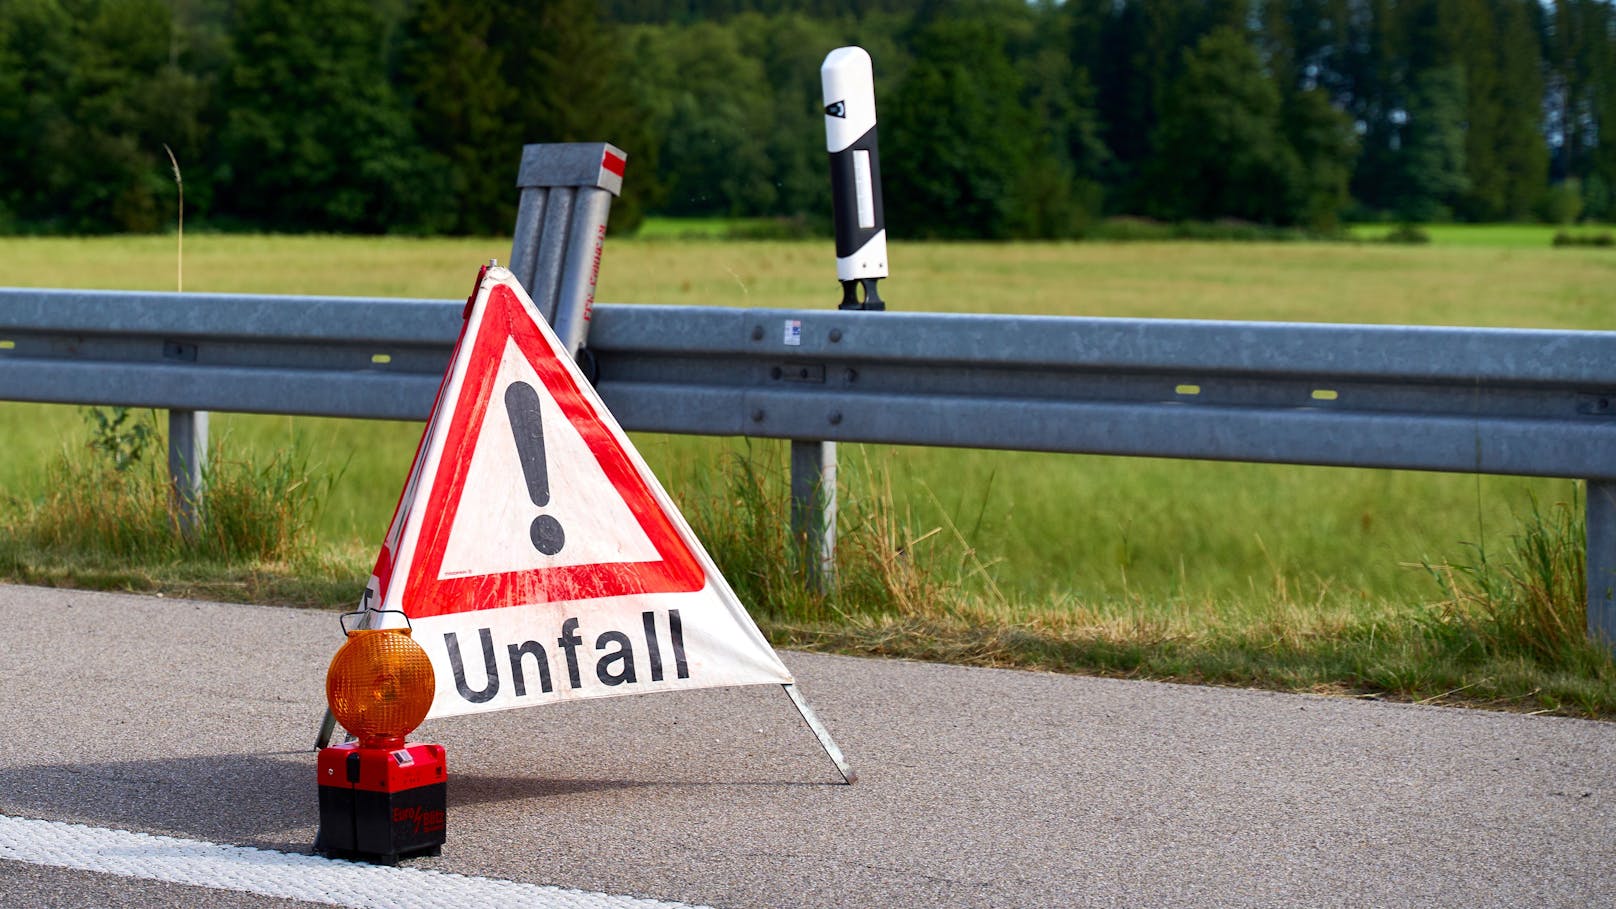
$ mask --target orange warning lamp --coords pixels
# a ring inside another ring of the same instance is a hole
[[[430,710],[436,687],[434,671],[426,651],[414,641],[408,628],[358,629],[348,633],[348,639],[333,658],[327,674],[326,693],[333,716],[367,748],[397,748],[403,744],[405,736],[419,726]]]
[[[349,629],[342,625],[347,639],[331,661],[327,676],[327,698],[332,715],[359,740],[320,749],[317,762],[321,824],[314,848],[330,855],[391,864],[408,855],[437,855],[446,838],[446,750],[438,744],[406,743],[405,737],[425,719],[432,705],[436,687],[435,674],[428,654],[412,637],[410,628]],[[381,610],[364,610],[342,616],[370,616]]]

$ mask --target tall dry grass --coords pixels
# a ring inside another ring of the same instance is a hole
[[[1589,668],[1609,659],[1586,638],[1586,530],[1580,499],[1557,503],[1544,510],[1534,498],[1503,552],[1491,551],[1483,542],[1472,545],[1472,559],[1426,566],[1445,594],[1439,619],[1469,638],[1480,652],[1493,659],[1525,659],[1552,670]]]
[[[313,476],[306,457],[293,450],[276,451],[260,461],[233,454],[227,439],[213,442],[203,477],[206,492],[197,529],[191,534],[182,533],[170,507],[169,478],[160,457],[151,456],[161,450],[155,412],[135,413],[123,408],[90,408],[86,414],[93,427],[92,438],[84,447],[66,449],[49,465],[44,494],[33,501],[16,503],[11,523],[14,542],[62,554],[65,558],[88,563],[159,563],[188,559],[223,563],[294,560],[314,548],[313,527],[334,475]]]
[[[938,541],[938,528],[918,530],[895,506],[887,476],[859,467],[842,471],[834,570],[819,585],[809,583],[810,561],[817,559],[804,538],[791,529],[788,471],[778,446],[750,446],[725,454],[717,469],[703,473],[682,495],[681,510],[740,597],[762,618],[787,625],[811,625],[873,618],[927,615],[956,606],[969,596],[957,575],[942,569],[947,557]]]

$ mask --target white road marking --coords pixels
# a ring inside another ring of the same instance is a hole
[[[387,867],[105,828],[0,815],[0,859],[363,909],[437,909],[520,907],[524,909],[695,909],[689,905],[403,867]]]

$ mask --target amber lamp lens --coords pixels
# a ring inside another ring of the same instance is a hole
[[[333,716],[366,747],[400,747],[405,736],[420,724],[429,712],[435,693],[435,676],[428,654],[411,637],[408,629],[359,629],[352,632],[332,660],[327,677],[327,698]]]

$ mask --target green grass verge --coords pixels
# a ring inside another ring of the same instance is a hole
[[[1592,235],[1608,231],[1608,227],[1600,225],[1587,225],[1572,227],[1542,224],[1431,224],[1418,227],[1428,236],[1432,245],[1444,247],[1482,249],[1540,249],[1552,247],[1556,233],[1566,232],[1574,236]],[[1399,227],[1394,224],[1354,224],[1349,227],[1348,234],[1352,239],[1369,242],[1382,241]]]
[[[634,240],[669,241],[710,241],[784,239],[800,239],[817,236],[830,237],[830,224],[816,225],[804,219],[782,218],[700,218],[652,216],[646,218],[632,235]]]
[[[1571,482],[1396,472],[843,445],[842,590],[827,600],[804,594],[784,530],[783,443],[636,435],[636,442],[777,643],[998,665],[1505,706],[1600,716],[1616,715],[1616,688],[1607,663],[1570,650],[1549,653],[1482,622],[1503,601],[1462,586],[1483,552],[1496,569],[1541,516],[1579,495]],[[1604,250],[1552,249],[1544,246],[1152,243],[1106,244],[894,244],[893,308],[1074,314],[1603,328],[1616,322],[1616,300],[1607,290],[1616,262]],[[287,452],[319,499],[281,547],[230,553],[166,544],[135,555],[102,552],[41,534],[70,464],[98,458],[85,449],[95,434],[78,408],[1,404],[0,574],[17,580],[304,605],[351,605],[368,571],[420,432],[419,424],[214,414],[217,464],[235,460],[259,473]],[[463,298],[478,262],[508,254],[506,241],[202,236],[187,240],[187,289]],[[711,305],[833,307],[837,294],[828,246],[814,242],[683,242],[652,238],[609,242],[600,299]],[[160,288],[173,286],[172,237],[0,241],[0,284]]]
[[[836,584],[823,594],[804,585],[802,544],[787,531],[787,477],[780,446],[737,443],[687,482],[681,493],[683,510],[766,634],[778,645],[948,662],[1529,710],[1595,717],[1616,716],[1616,670],[1608,656],[1581,639],[1581,533],[1575,503],[1535,512],[1492,548],[1469,546],[1468,561],[1425,563],[1406,571],[1428,582],[1432,595],[1410,603],[1272,577],[1272,587],[1235,592],[1205,588],[1085,596],[1068,591],[1034,596],[1007,591],[955,520],[933,523],[900,506],[889,469],[865,456],[845,461]],[[77,453],[52,468],[52,494],[30,504],[12,502],[6,513],[11,532],[0,543],[0,574],[23,582],[290,605],[348,607],[367,574],[373,551],[362,545],[331,545],[304,533],[317,481],[300,458],[272,455],[266,465],[215,462],[209,532],[189,540],[167,518],[165,477],[148,461],[117,472],[106,459]]]
[[[10,495],[0,500],[7,533],[0,540],[0,573],[28,583],[90,587],[95,589],[161,591],[201,597],[321,606],[351,598],[358,550],[319,544],[310,530],[336,475],[311,471],[306,460],[291,447],[247,458],[214,444],[204,478],[208,493],[195,527],[182,529],[172,509],[160,434],[151,415],[116,408],[85,409],[92,427],[86,443],[66,449],[48,463],[40,492],[28,497]]]

